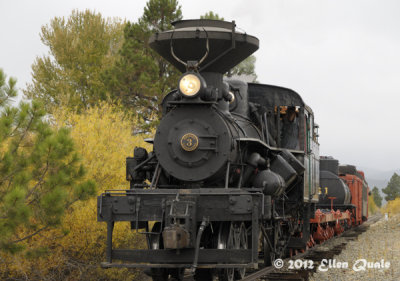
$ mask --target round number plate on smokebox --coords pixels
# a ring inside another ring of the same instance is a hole
[[[182,148],[186,151],[191,151],[195,150],[198,146],[199,141],[197,136],[191,133],[186,133],[181,139],[181,144]]]

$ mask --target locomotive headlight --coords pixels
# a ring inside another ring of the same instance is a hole
[[[187,97],[195,97],[200,91],[203,85],[201,79],[198,75],[190,73],[185,75],[180,79],[179,84],[179,89],[182,94]]]
[[[235,95],[230,91],[229,90],[229,94],[231,98],[229,102],[231,105],[235,100]]]

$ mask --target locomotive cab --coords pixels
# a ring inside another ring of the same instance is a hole
[[[299,94],[290,89],[276,86],[251,83],[249,85],[249,93],[250,109],[253,114],[253,120],[258,122],[262,128],[264,141],[272,147],[287,150],[296,157],[306,170],[302,181],[296,190],[300,190],[304,201],[314,203],[318,202],[317,188],[319,185],[319,147],[317,130],[318,126],[314,122],[314,117],[312,109],[304,103]]]

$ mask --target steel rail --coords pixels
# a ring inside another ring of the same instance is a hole
[[[350,229],[344,232],[339,236],[335,236],[327,241],[333,241],[339,238],[344,237],[352,237],[357,236],[363,232],[366,231],[369,226],[378,221],[382,217],[379,215],[374,215],[376,216],[371,216],[369,220],[358,226]],[[241,280],[244,281],[253,281],[265,276],[277,269],[273,266],[268,266],[250,274]],[[283,260],[286,265],[289,260],[294,260],[304,258],[312,253],[317,252],[326,246],[322,243],[304,252]],[[293,280],[293,278],[288,278],[288,280]],[[281,279],[284,280],[286,279]]]

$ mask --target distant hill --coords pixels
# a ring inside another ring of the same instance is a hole
[[[379,188],[380,190],[386,187],[389,181],[390,180],[374,179],[370,178],[366,176],[366,179],[370,188],[372,189],[375,186]]]
[[[384,181],[386,182],[384,186],[382,187],[386,187],[387,184],[390,179],[395,172],[398,174],[400,174],[400,170],[392,170],[384,171],[373,168],[361,167],[358,168],[365,172],[365,176],[366,178],[372,181],[375,180],[380,181]],[[380,186],[381,185],[377,186],[380,187]]]

